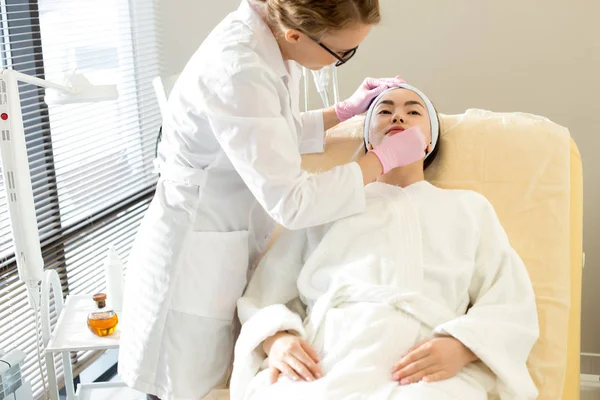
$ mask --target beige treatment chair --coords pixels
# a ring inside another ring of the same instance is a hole
[[[536,292],[540,327],[540,337],[529,358],[528,367],[540,392],[539,400],[579,400],[581,282],[582,266],[582,173],[581,159],[577,148],[566,129],[542,117],[519,113],[501,114],[478,110],[468,110],[462,115],[440,115],[442,130],[441,148],[437,158],[426,172],[426,178],[438,187],[471,189],[480,192],[491,201],[513,245],[526,264]],[[303,158],[303,168],[313,172],[326,170],[346,162],[363,153],[362,130],[362,119],[358,117],[341,124],[328,132],[326,153],[317,155],[308,155]],[[227,390],[218,390],[209,395],[206,400],[227,400],[229,396]]]

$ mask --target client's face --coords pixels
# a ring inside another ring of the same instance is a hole
[[[390,136],[412,127],[418,126],[425,137],[425,143],[431,143],[431,132],[430,117],[424,102],[421,97],[411,90],[399,88],[391,91],[384,95],[375,106],[374,112],[369,125],[369,145],[371,148],[376,147],[389,136]]]

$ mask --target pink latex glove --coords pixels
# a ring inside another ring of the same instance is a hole
[[[398,76],[394,78],[366,78],[354,94],[349,98],[344,101],[336,103],[334,107],[337,116],[340,121],[341,122],[360,114],[366,111],[373,99],[385,90],[406,82]]]
[[[426,146],[425,138],[419,127],[416,126],[390,136],[372,151],[379,159],[382,164],[384,174],[395,168],[411,164],[425,157],[425,152]]]

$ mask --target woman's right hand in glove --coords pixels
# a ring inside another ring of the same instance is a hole
[[[317,364],[319,361],[317,353],[307,341],[295,335],[285,332],[278,332],[278,333],[266,339],[263,344],[263,348],[269,359],[269,364],[271,383],[275,383],[278,380],[280,373],[294,381],[313,381],[323,376],[321,369]]]
[[[351,97],[334,105],[335,112],[340,122],[342,122],[357,115],[367,111],[370,103],[380,94],[388,88],[394,87],[406,82],[399,75],[394,78],[366,78]]]

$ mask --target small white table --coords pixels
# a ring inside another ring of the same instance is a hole
[[[68,295],[64,304],[61,296],[55,296],[55,307],[59,316],[54,330],[50,331],[49,304],[49,289],[52,288],[54,293],[61,293],[60,284],[56,271],[46,271],[42,287],[42,330],[44,338],[46,366],[48,373],[49,388],[51,400],[59,400],[56,370],[54,362],[55,354],[62,354],[63,370],[67,400],[102,400],[125,399],[132,400],[145,399],[145,395],[129,388],[123,382],[108,382],[79,384],[76,393],[73,383],[73,376],[70,352],[115,349],[119,347],[120,332],[119,323],[116,330],[111,336],[99,337],[93,334],[87,327],[87,315],[96,309],[91,295]]]

